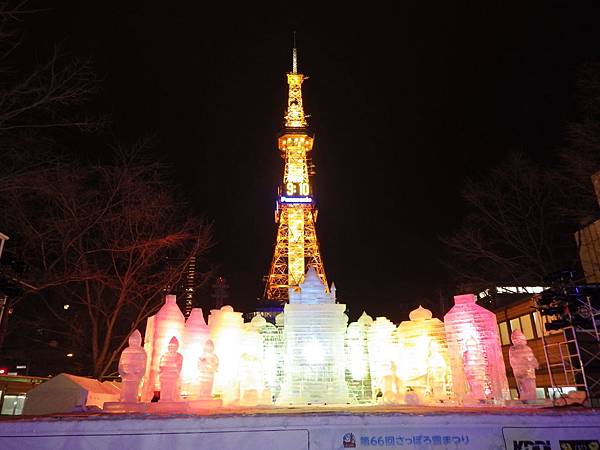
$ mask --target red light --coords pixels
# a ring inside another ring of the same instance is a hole
[[[3,368],[0,368],[0,375],[3,375],[7,373],[7,369]]]

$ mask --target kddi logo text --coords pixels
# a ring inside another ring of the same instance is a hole
[[[514,446],[514,450],[551,450],[550,441],[545,441],[537,440],[535,441],[513,441]]]

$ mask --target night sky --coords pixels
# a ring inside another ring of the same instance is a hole
[[[357,10],[345,3],[334,9],[299,1],[300,8],[283,4],[262,6],[257,1],[240,9],[233,1],[207,7],[204,2],[66,2],[25,18],[23,48],[30,50],[29,61],[42,60],[54,43],[61,43],[67,57],[89,58],[102,81],[100,94],[86,107],[87,111],[111,114],[111,127],[101,134],[73,139],[72,150],[100,159],[110,143],[126,142],[151,135],[155,143],[153,150],[173,166],[173,179],[191,199],[194,211],[213,221],[216,244],[203,264],[217,266],[231,286],[231,303],[239,310],[249,310],[263,290],[262,277],[267,273],[275,241],[274,202],[283,167],[275,139],[283,124],[287,90],[285,74],[291,67],[291,35],[296,29],[300,71],[311,77],[303,86],[305,111],[316,137],[313,156],[318,172],[314,181],[319,210],[318,233],[328,279],[336,282],[339,300],[348,304],[351,319],[365,309],[372,315],[386,314],[396,322],[403,304],[437,300],[454,293],[447,272],[440,262],[445,250],[437,237],[453,231],[466,211],[459,194],[464,178],[482,175],[514,149],[525,152],[541,164],[552,159],[563,142],[567,122],[576,118],[575,79],[579,65],[600,57],[600,5],[596,2],[468,2],[425,2],[388,9],[379,2],[365,3]],[[29,6],[48,6],[34,1]],[[204,307],[211,299],[200,299]]]

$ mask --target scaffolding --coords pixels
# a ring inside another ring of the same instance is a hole
[[[561,328],[560,332],[549,336],[542,333],[542,341],[545,359],[551,386],[560,397],[567,395],[566,388],[574,388],[586,392],[586,403],[590,406],[596,406],[600,399],[600,310],[593,305],[589,295],[582,299],[578,299],[576,317],[569,309],[565,319],[569,325]],[[539,309],[535,314],[540,314]]]

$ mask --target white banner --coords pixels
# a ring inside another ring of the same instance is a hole
[[[308,430],[276,430],[272,431],[262,430],[260,431],[237,431],[170,433],[157,433],[147,432],[136,434],[92,435],[87,434],[16,436],[0,436],[0,450],[24,450],[28,449],[59,450],[104,450],[108,449],[119,450],[148,450],[152,449],[173,450],[274,450],[282,449],[289,450],[308,450]]]

